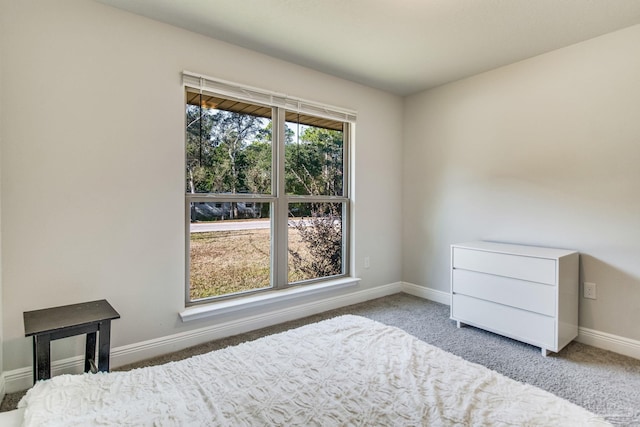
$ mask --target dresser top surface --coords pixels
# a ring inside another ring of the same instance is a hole
[[[501,253],[516,255],[545,258],[555,259],[570,255],[577,253],[577,251],[565,249],[551,248],[495,242],[483,241],[473,241],[471,242],[459,243],[451,245],[453,247]]]

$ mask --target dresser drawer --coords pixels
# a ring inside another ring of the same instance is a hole
[[[452,297],[452,317],[461,322],[479,326],[484,329],[551,350],[557,351],[557,347],[555,335],[555,319],[544,315],[466,296],[455,293]]]
[[[454,247],[452,254],[453,259],[452,264],[454,269],[462,269],[508,277],[551,285],[555,285],[557,280],[556,269],[556,260],[552,259],[531,257]]]
[[[557,288],[554,286],[500,276],[459,269],[453,269],[452,286],[453,292],[475,297],[550,316],[556,316],[556,296]]]

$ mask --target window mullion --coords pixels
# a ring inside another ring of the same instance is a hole
[[[286,286],[288,282],[288,268],[287,264],[288,254],[287,250],[288,234],[288,202],[285,187],[285,111],[281,108],[275,108],[275,115],[276,131],[272,142],[276,151],[274,158],[275,184],[276,199],[274,208],[275,212],[273,222],[273,228],[272,232],[273,238],[272,250],[273,256],[273,274],[272,279],[274,288],[282,288]]]
[[[350,274],[351,268],[351,237],[352,213],[351,196],[352,198],[351,187],[352,182],[351,173],[351,155],[353,147],[352,143],[354,140],[354,126],[350,123],[345,123],[343,131],[343,145],[344,149],[343,154],[343,173],[345,178],[343,181],[343,195],[346,199],[343,205],[343,228],[342,232],[343,244],[343,251],[342,266],[344,274]]]

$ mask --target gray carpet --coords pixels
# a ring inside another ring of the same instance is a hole
[[[203,353],[342,314],[356,314],[402,329],[424,341],[522,382],[537,386],[600,415],[615,425],[640,426],[640,361],[579,343],[573,342],[560,352],[543,358],[538,348],[470,327],[457,329],[455,323],[449,319],[449,307],[405,294],[399,294],[382,298],[248,333],[203,344],[189,349],[118,368],[115,370],[126,370],[144,366],[164,363]],[[0,411],[12,410],[25,392],[7,394],[0,407]]]

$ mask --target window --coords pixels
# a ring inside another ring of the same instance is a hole
[[[349,233],[349,147],[355,116],[351,113],[203,77],[185,73],[186,101],[185,148],[186,152],[185,189],[187,268],[186,303],[190,304],[312,283],[348,275]]]

